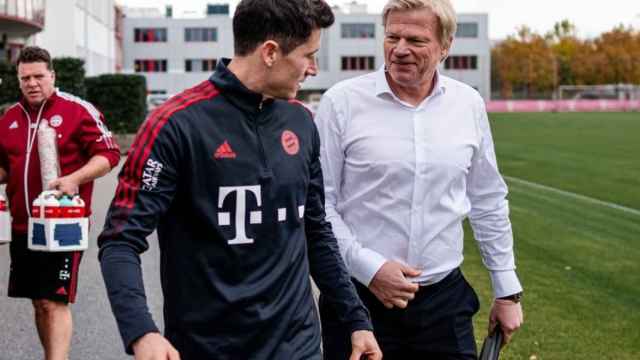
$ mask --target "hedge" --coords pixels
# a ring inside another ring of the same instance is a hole
[[[90,102],[104,114],[107,124],[112,131],[116,133],[135,133],[145,117],[146,113],[146,98],[147,94],[146,83],[146,79],[140,75],[112,74],[108,74],[95,77],[89,77],[85,79],[87,99]]]
[[[0,105],[12,104],[18,101],[20,97],[20,91],[17,76],[16,66],[12,64],[5,61],[0,61],[0,78],[2,82],[0,85]]]
[[[66,57],[59,58],[54,58],[52,61],[56,76],[55,85],[58,88],[62,91],[75,95],[82,98],[86,98],[85,77],[84,60],[76,58]]]

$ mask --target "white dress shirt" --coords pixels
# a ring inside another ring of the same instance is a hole
[[[515,272],[512,229],[508,215],[507,188],[498,170],[491,133],[483,100],[475,90],[465,84],[438,74],[432,94],[415,107],[397,98],[388,85],[384,69],[341,82],[325,93],[317,110],[316,121],[321,139],[321,160],[325,183],[327,218],[332,224],[344,260],[353,277],[367,286],[385,261],[390,260],[406,264],[422,271],[421,275],[411,281],[428,284],[440,281],[463,262],[463,220],[468,216],[485,265],[490,272],[495,297],[501,297],[520,292],[522,288]]]

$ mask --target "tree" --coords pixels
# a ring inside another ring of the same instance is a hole
[[[492,57],[495,62],[494,68],[497,73],[495,77],[496,82],[500,84],[501,97],[512,98],[514,90],[523,93],[524,97],[536,97],[541,93],[552,91],[554,84],[554,55],[545,38],[533,32],[527,26],[523,26],[518,29],[517,36],[510,36],[495,46],[492,52]]]
[[[15,103],[19,99],[21,94],[20,92],[17,75],[17,71],[15,65],[4,61],[0,61],[0,77],[1,81],[0,86],[0,106],[11,104]]]
[[[628,27],[621,25],[593,39],[582,40],[578,38],[575,25],[566,19],[555,24],[552,30],[541,36],[535,33],[525,26],[518,28],[516,34],[495,45],[492,51],[492,81],[494,88],[499,89],[503,98],[513,98],[514,94],[529,98],[548,93],[559,85],[587,85],[624,83],[629,84],[640,84],[640,32]]]
[[[553,30],[547,33],[545,37],[549,43],[555,59],[555,68],[554,72],[556,77],[554,87],[560,85],[572,85],[576,84],[576,77],[572,68],[572,62],[583,43],[577,36],[577,30],[574,24],[565,19],[554,24]]]

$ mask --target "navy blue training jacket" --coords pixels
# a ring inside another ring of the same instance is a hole
[[[229,60],[220,61],[211,79],[174,97],[150,114],[138,133],[119,178],[118,186],[99,240],[101,266],[111,304],[127,352],[131,353],[131,344],[145,333],[158,331],[149,313],[143,286],[139,255],[149,247],[146,238],[157,227],[161,256],[161,279],[164,302],[165,335],[181,354],[182,359],[317,359],[320,355],[320,331],[309,279],[310,273],[321,291],[342,315],[346,329],[371,329],[367,311],[358,298],[342,260],[329,222],[325,220],[323,185],[319,154],[319,135],[310,115],[303,106],[280,100],[263,100],[261,95],[250,91],[225,67]]]

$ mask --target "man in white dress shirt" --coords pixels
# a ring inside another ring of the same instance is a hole
[[[489,270],[495,298],[490,315],[490,332],[499,325],[505,335],[505,344],[522,324],[523,316],[520,301],[522,288],[515,271],[512,230],[508,215],[507,188],[498,170],[491,133],[483,100],[473,88],[440,74],[436,66],[447,57],[456,29],[455,12],[449,0],[390,0],[383,11],[385,67],[376,72],[341,82],[326,92],[315,115],[322,142],[321,156],[325,185],[327,218],[331,221],[344,259],[364,303],[370,310],[375,331],[386,359],[476,359],[476,346],[471,318],[479,309],[478,297],[459,271],[463,258],[463,220],[469,217],[485,266]],[[320,297],[321,310],[325,359],[347,359],[349,352],[349,336],[340,327],[336,312]]]

